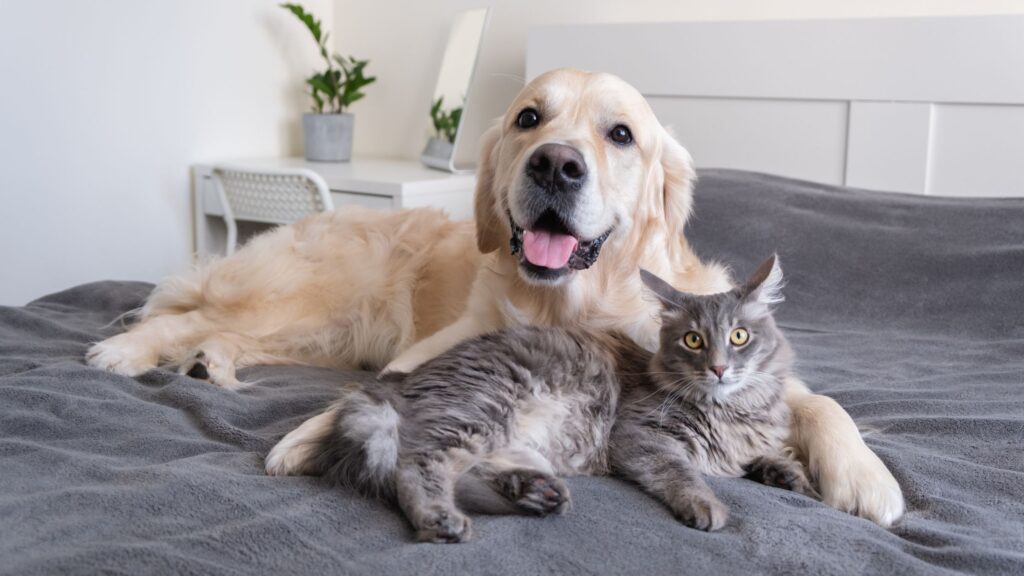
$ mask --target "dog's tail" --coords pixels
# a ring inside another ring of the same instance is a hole
[[[285,437],[271,450],[266,459],[267,473],[273,475],[293,475],[302,474],[321,475],[332,483],[355,489],[364,494],[385,499],[394,499],[398,455],[400,416],[389,401],[372,398],[362,391],[353,391],[325,412],[311,419]]]

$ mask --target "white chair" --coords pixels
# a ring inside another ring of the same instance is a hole
[[[234,253],[237,243],[237,220],[260,222],[275,224],[287,224],[316,213],[335,210],[328,186],[321,176],[309,170],[300,168],[271,170],[255,170],[224,165],[214,166],[213,174],[216,187],[224,212],[224,218],[227,229],[227,256]]]

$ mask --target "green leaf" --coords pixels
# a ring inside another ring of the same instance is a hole
[[[323,99],[319,95],[318,90],[314,87],[311,92],[311,95],[314,101],[314,111],[318,113],[322,113],[324,104]]]
[[[279,5],[295,15],[306,27],[316,40],[320,54],[327,64],[327,70],[314,75],[305,81],[311,86],[315,110],[321,112],[325,110],[335,113],[343,112],[344,108],[363,98],[362,88],[376,81],[376,77],[367,77],[364,72],[370,61],[329,53],[327,48],[329,33],[323,30],[321,21],[305,10],[299,3],[285,3]],[[340,69],[335,68],[335,62]]]
[[[364,77],[364,71],[369,62],[365,60],[361,61],[353,58],[347,58],[340,57],[336,59],[342,64],[345,69],[345,78],[340,100],[342,109],[363,98],[365,94],[361,92],[361,88],[374,82],[376,77]]]
[[[433,103],[430,110],[430,115],[435,132],[436,137],[445,139],[454,144],[463,109],[462,105],[449,111],[444,110],[444,101],[443,96],[439,96]]]
[[[310,13],[306,12],[304,8],[299,4],[291,3],[280,4],[280,6],[294,14],[300,21],[302,21],[309,30],[318,44],[321,44],[321,21],[317,19]]]
[[[464,108],[460,107],[451,111],[450,116],[451,123],[450,128],[446,136],[451,143],[454,143],[459,125],[461,120],[461,115]]]
[[[435,133],[440,134],[442,133],[443,120],[441,116],[441,112],[443,104],[443,95],[437,98],[432,105],[430,111],[430,115],[435,132]]]
[[[328,73],[323,73],[312,76],[306,81],[313,89],[323,93],[330,99],[337,95],[337,84],[331,80]]]

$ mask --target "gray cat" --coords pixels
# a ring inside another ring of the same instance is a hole
[[[545,515],[563,513],[570,505],[569,489],[559,476],[608,474],[607,445],[620,392],[616,366],[631,365],[632,371],[644,371],[646,357],[630,365],[623,350],[640,350],[625,338],[597,336],[571,330],[523,326],[511,328],[467,340],[411,372],[348,394],[333,409],[335,417],[326,434],[316,440],[302,471],[322,475],[363,492],[397,502],[423,542],[460,542],[470,537],[470,520],[462,510],[492,513]]]
[[[700,473],[736,476],[751,473],[767,483],[813,493],[799,465],[783,455],[782,443],[789,427],[780,379],[789,371],[790,350],[771,319],[770,306],[777,301],[781,275],[773,257],[739,290],[712,296],[685,296],[645,271],[642,279],[665,303],[661,347],[653,356],[622,335],[595,335],[561,328],[515,327],[467,340],[408,374],[355,391],[334,406],[331,425],[315,441],[303,470],[396,502],[424,542],[460,542],[471,536],[467,511],[545,515],[563,513],[570,505],[569,489],[559,476],[618,472],[663,500],[686,524],[705,529],[719,528],[727,512],[702,480]],[[744,329],[741,343],[735,329]]]
[[[717,499],[702,477],[706,475],[737,477],[745,475],[768,484],[817,497],[801,465],[785,449],[784,442],[789,432],[790,414],[783,398],[784,380],[790,373],[793,357],[790,346],[774,321],[770,308],[781,300],[782,272],[775,256],[764,262],[743,286],[726,293],[698,297],[680,292],[652,274],[642,270],[643,281],[663,302],[660,348],[652,358],[645,378],[631,378],[623,393],[610,442],[610,460],[615,472],[632,480],[665,503],[683,523],[702,530],[717,530],[726,523],[728,508]]]

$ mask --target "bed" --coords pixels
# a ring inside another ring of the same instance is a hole
[[[740,171],[702,170],[689,237],[701,255],[747,271],[769,253],[778,251],[789,282],[779,316],[799,355],[799,371],[816,391],[835,397],[867,432],[867,440],[903,484],[908,515],[889,531],[794,494],[738,479],[714,479],[711,484],[733,511],[726,529],[710,535],[683,527],[657,502],[625,482],[610,478],[572,478],[575,508],[558,518],[477,517],[474,541],[460,546],[415,544],[402,517],[384,504],[327,486],[315,478],[269,478],[262,473],[262,457],[278,438],[333,400],[342,381],[369,381],[373,374],[295,367],[257,367],[240,373],[252,386],[240,391],[223,390],[162,369],[131,379],[88,368],[81,359],[89,343],[120,331],[117,317],[141,304],[153,286],[135,282],[99,282],[48,295],[20,308],[0,307],[0,573],[23,575],[64,573],[301,574],[776,573],[1024,574],[1024,296],[1024,199],[956,199],[872,192]]]

